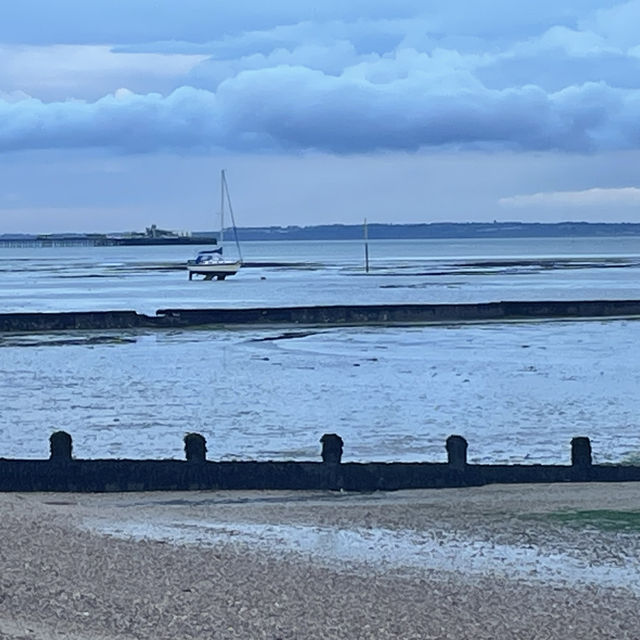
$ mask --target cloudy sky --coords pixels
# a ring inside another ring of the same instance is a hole
[[[23,0],[5,5],[0,23],[0,232],[67,231],[108,231],[140,229],[153,222],[168,229],[210,229],[217,205],[219,169],[226,168],[238,225],[253,226],[378,222],[489,221],[640,221],[640,0],[625,2],[598,0],[541,0],[526,4],[505,0],[236,0],[224,3],[213,0]]]

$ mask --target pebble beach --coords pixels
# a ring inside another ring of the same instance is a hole
[[[640,486],[631,483],[611,485],[591,484],[490,486],[477,488],[409,491],[360,495],[318,492],[208,492],[104,494],[0,494],[0,639],[56,640],[154,638],[287,639],[570,638],[638,639],[640,531],[636,526],[640,507]]]

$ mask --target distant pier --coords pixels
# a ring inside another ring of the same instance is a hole
[[[33,236],[0,236],[0,248],[52,248],[75,247],[102,247],[125,246],[208,245],[217,245],[217,238],[210,235],[167,235],[137,234],[118,236],[114,236],[99,234],[52,234]]]

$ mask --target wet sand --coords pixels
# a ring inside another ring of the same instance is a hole
[[[224,638],[307,639],[549,638],[638,639],[640,536],[636,518],[640,509],[640,484],[508,486],[356,495],[315,492],[222,492],[95,494],[0,494],[0,639]]]

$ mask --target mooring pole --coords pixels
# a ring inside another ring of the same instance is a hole
[[[369,260],[368,239],[368,235],[367,220],[365,217],[364,221],[364,225],[363,229],[364,233],[365,257],[365,272],[368,273],[369,271]]]

